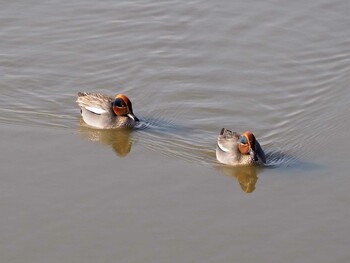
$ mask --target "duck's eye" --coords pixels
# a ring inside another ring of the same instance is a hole
[[[116,98],[113,104],[114,107],[125,107],[127,106],[125,102],[120,98]]]
[[[239,141],[241,144],[248,144],[247,138],[244,136],[240,138]]]

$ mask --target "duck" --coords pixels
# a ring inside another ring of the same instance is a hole
[[[265,154],[256,138],[251,131],[246,131],[241,134],[231,131],[223,127],[217,140],[216,151],[216,157],[219,162],[225,164],[235,166],[246,165],[246,166],[258,164],[266,164],[266,159]]]
[[[115,96],[115,97],[98,93],[88,92],[78,92],[78,96],[76,102],[80,106],[81,110],[81,114],[82,118],[87,125],[94,128],[101,129],[129,128],[134,128],[139,119],[134,115],[131,102],[127,96],[123,94],[119,94]]]

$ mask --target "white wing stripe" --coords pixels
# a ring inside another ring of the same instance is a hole
[[[231,151],[219,142],[217,144],[220,149],[225,152],[229,152]]]
[[[102,114],[108,112],[105,110],[100,108],[92,107],[85,107],[86,109],[94,113],[98,114]]]

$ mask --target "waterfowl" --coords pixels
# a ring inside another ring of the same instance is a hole
[[[100,129],[127,128],[133,128],[139,120],[134,114],[132,108],[131,102],[128,97],[123,94],[119,94],[114,97],[98,93],[78,92],[78,97],[76,101],[81,109],[81,115],[85,123],[92,127]]]
[[[266,163],[266,158],[263,150],[253,134],[249,131],[247,131],[242,134],[237,133],[229,130],[223,127],[217,140],[216,151],[216,157],[218,161],[225,164],[237,166],[240,165],[251,165],[261,163]]]

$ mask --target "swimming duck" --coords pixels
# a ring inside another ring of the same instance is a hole
[[[133,113],[132,105],[128,97],[123,94],[119,94],[114,97],[98,93],[78,92],[78,97],[76,101],[81,108],[81,114],[83,119],[85,123],[92,127],[102,129],[125,128],[133,128],[139,120]]]
[[[243,134],[239,134],[231,131],[223,127],[218,137],[216,149],[216,157],[218,161],[225,164],[237,166],[238,165],[249,165],[258,164],[259,162],[266,163],[266,158],[264,153],[259,143],[256,139],[254,135],[249,131],[244,132]]]

